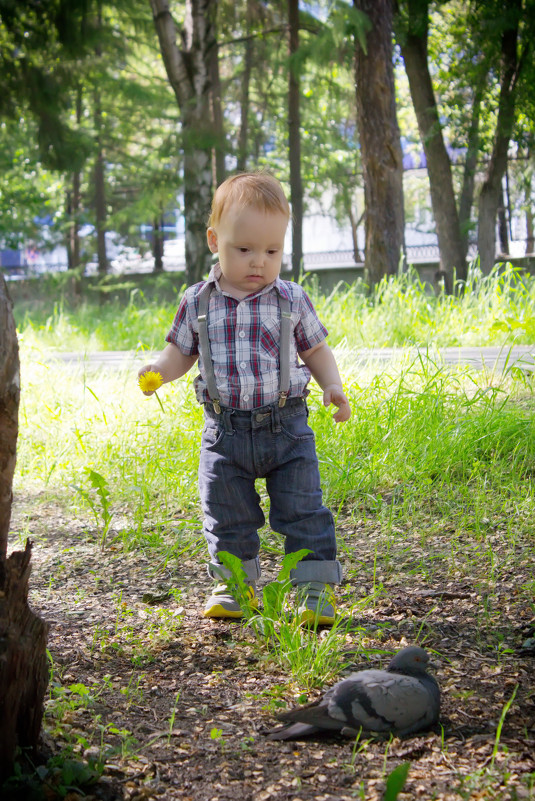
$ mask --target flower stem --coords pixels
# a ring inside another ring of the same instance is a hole
[[[162,403],[160,399],[156,390],[155,389],[154,394],[159,404],[162,412],[165,413],[165,411]]]

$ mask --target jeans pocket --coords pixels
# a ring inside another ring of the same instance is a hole
[[[202,432],[201,443],[201,447],[212,448],[218,445],[223,439],[225,432],[224,428],[220,427],[213,423],[206,423]]]
[[[281,419],[281,431],[292,441],[299,441],[314,440],[314,435],[312,429],[308,426],[306,413],[285,417]]]

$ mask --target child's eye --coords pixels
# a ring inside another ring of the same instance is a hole
[[[279,251],[275,249],[273,250],[268,250],[268,255],[276,255],[278,252]]]
[[[249,249],[245,247],[239,247],[238,249],[240,253],[247,253]]]

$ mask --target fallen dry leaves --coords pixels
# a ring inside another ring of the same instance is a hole
[[[96,783],[85,787],[85,799],[192,801],[345,801],[382,799],[385,775],[403,760],[412,763],[401,799],[535,799],[535,653],[522,645],[534,636],[533,551],[510,543],[496,527],[485,542],[471,541],[432,521],[425,532],[419,525],[387,532],[371,515],[339,525],[346,578],[340,592],[342,609],[367,597],[353,612],[353,628],[346,639],[348,655],[365,645],[374,664],[384,663],[387,653],[417,639],[435,653],[436,674],[443,691],[442,729],[403,741],[363,739],[357,744],[339,737],[293,743],[270,742],[262,735],[274,723],[278,703],[294,704],[301,689],[268,658],[244,626],[204,620],[199,614],[208,581],[201,558],[183,553],[178,564],[160,565],[149,551],[126,552],[113,543],[102,550],[89,522],[68,515],[53,503],[29,497],[16,499],[12,529],[29,533],[35,543],[30,603],[50,624],[49,648],[54,662],[53,680],[55,696],[62,693],[63,705],[50,701],[43,736],[43,751],[50,756],[70,748],[73,758],[84,763],[102,759],[105,769]],[[58,797],[58,783],[48,773],[42,786],[48,799]],[[504,721],[498,746],[495,739],[503,709],[517,687],[516,698]],[[275,577],[277,560],[270,552],[263,555],[267,578]],[[62,796],[73,801],[83,794],[73,789]],[[494,569],[489,572],[488,548],[492,548]]]

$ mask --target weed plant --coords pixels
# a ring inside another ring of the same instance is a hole
[[[238,558],[227,552],[219,553],[221,563],[231,572],[227,583],[231,592],[240,602],[248,625],[254,633],[262,655],[266,651],[284,670],[289,671],[300,686],[308,689],[322,686],[331,681],[349,665],[344,651],[347,632],[351,626],[351,618],[339,615],[331,628],[318,635],[317,627],[308,628],[300,625],[290,579],[290,572],[310,551],[304,549],[284,556],[281,569],[276,580],[265,585],[262,592],[263,605],[257,610],[250,606],[247,591],[247,578]]]
[[[341,282],[328,296],[321,292],[317,282],[305,276],[304,284],[330,333],[329,344],[355,348],[418,346],[439,346],[529,344],[535,342],[535,278],[508,264],[498,267],[489,277],[483,277],[475,266],[471,268],[467,282],[460,286],[457,294],[433,293],[414,271],[384,278],[371,294],[361,279],[351,286]],[[178,273],[176,287],[163,301],[161,294],[150,300],[140,289],[132,289],[127,302],[89,291],[74,304],[54,283],[43,285],[44,298],[38,305],[20,301],[15,307],[15,316],[22,341],[33,348],[79,351],[161,349],[175,312],[179,296],[183,290],[182,277]]]

